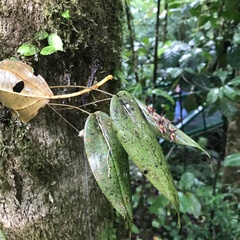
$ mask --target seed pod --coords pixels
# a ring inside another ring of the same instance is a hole
[[[137,99],[135,99],[137,103],[149,125],[149,127],[152,131],[157,137],[167,139],[165,140],[171,141],[177,144],[194,147],[198,148],[210,157],[210,156],[200,145],[187,135],[179,129],[174,126],[169,120],[163,117],[161,118],[162,122],[160,126],[158,122],[156,122],[151,113],[152,112],[149,113],[147,106]],[[164,127],[164,133],[162,130],[161,132],[161,127]],[[155,114],[159,115],[156,113],[155,113]]]
[[[161,147],[154,134],[149,128],[148,124],[144,118],[142,113],[132,95],[125,91],[120,91],[117,95],[113,96],[110,106],[110,115],[119,140],[132,160],[146,177],[163,195],[169,199],[179,213],[179,201],[178,196],[171,173],[170,174],[169,168],[162,151]]]
[[[85,150],[92,172],[102,191],[115,209],[120,213],[120,215],[130,223],[132,222],[131,190],[130,185],[129,169],[128,156],[118,139],[112,126],[112,122],[109,116],[102,112],[98,111],[89,116],[85,124],[84,133],[84,140]]]

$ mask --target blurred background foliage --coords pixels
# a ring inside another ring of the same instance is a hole
[[[179,146],[160,140],[175,180],[181,203],[181,228],[177,228],[177,216],[169,202],[146,180],[132,163],[131,167],[134,211],[134,223],[132,239],[155,239],[240,239],[240,223],[239,219],[240,211],[239,197],[240,193],[240,180],[239,158],[240,146],[232,143],[237,143],[240,131],[237,127],[233,136],[229,130],[229,124],[234,121],[240,124],[239,102],[240,98],[240,1],[192,0],[125,0],[126,23],[124,27],[125,34],[122,69],[115,73],[122,81],[123,87],[147,104],[155,107],[159,114],[163,114],[176,123],[180,123],[183,131],[184,129],[183,119],[200,107],[208,110],[204,117],[204,122],[216,112],[220,112],[221,124],[214,128],[204,128],[192,137],[208,150],[212,157],[211,159],[195,149]],[[233,179],[230,183],[224,176],[230,167]],[[176,118],[176,106],[180,103],[180,115]]]

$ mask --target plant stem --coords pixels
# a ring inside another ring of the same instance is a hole
[[[152,85],[154,89],[156,86],[157,75],[158,59],[158,47],[159,35],[158,37],[159,33],[159,24],[160,20],[159,22],[160,6],[161,0],[158,0],[157,7],[156,21],[155,36],[155,42],[154,59],[154,63],[153,78]]]
[[[134,73],[136,82],[139,82],[138,69],[138,55],[134,48],[134,38],[135,40],[134,28],[132,26],[132,18],[129,6],[127,0],[125,0],[125,8],[127,20],[127,23],[130,36],[129,37],[130,45],[132,53],[132,61]]]

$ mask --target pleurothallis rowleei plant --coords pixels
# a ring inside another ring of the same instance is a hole
[[[115,95],[111,95],[110,110],[110,116],[103,112],[99,111],[90,113],[85,123],[84,130],[79,135],[83,135],[85,150],[90,167],[95,178],[103,193],[120,215],[125,219],[130,227],[133,220],[128,156],[151,183],[172,203],[178,214],[179,227],[180,223],[179,217],[180,207],[178,195],[174,182],[160,145],[157,138],[161,137],[178,144],[195,147],[203,151],[208,155],[208,153],[203,149],[193,140],[176,127],[166,118],[156,113],[155,109],[148,107],[129,93],[125,91],[120,91]],[[75,97],[97,89],[106,82],[113,79],[113,75],[109,75],[101,81],[91,87],[83,87],[83,90],[73,93],[61,95],[54,95],[47,83],[40,75],[35,76],[32,67],[20,61],[5,60],[0,62],[0,101],[4,106],[8,108],[23,122],[28,122],[37,115],[39,109],[50,104],[49,100]]]

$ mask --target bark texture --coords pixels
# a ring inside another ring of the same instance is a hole
[[[109,204],[100,191],[91,174],[85,157],[82,139],[77,136],[77,132],[69,126],[50,109],[46,107],[39,112],[38,116],[29,123],[23,124],[11,117],[11,113],[2,106],[0,112],[0,228],[9,239],[25,240],[30,239],[83,239],[112,239],[113,212]],[[64,41],[64,52],[59,52],[50,56],[38,56],[22,59],[32,65],[37,73],[41,74],[47,81],[50,86],[68,84],[86,85],[89,76],[97,69],[96,79],[100,80],[108,74],[112,74],[115,69],[119,67],[119,58],[121,43],[121,1],[115,0],[84,0],[80,1],[70,0],[55,1],[49,0],[0,0],[0,60],[11,57],[21,58],[16,53],[17,48],[25,42],[30,42],[39,46],[41,48],[48,43],[44,41],[38,41],[33,39],[35,33],[40,30],[57,33]],[[87,116],[74,110],[65,110],[60,113],[77,128],[81,131]],[[80,105],[82,100],[78,98],[60,102],[76,105]],[[71,19],[64,19],[61,15],[62,11],[70,11]],[[116,87],[115,83],[110,83],[105,89],[112,92]],[[105,107],[97,105],[96,109],[107,110],[106,103]],[[86,96],[83,101],[90,102],[90,96]],[[98,92],[94,94],[95,98],[99,96]]]
[[[238,136],[239,136],[240,132],[239,125],[240,127],[240,113],[239,115],[240,109],[240,105],[238,108],[238,114],[236,114],[234,118],[229,121],[228,128],[226,146],[226,153],[225,151],[226,156],[227,156],[234,153],[240,152],[240,140]],[[224,184],[233,185],[231,186],[237,189],[240,188],[240,167],[224,167],[224,171],[223,178]],[[238,200],[240,200],[240,194],[237,194]]]

